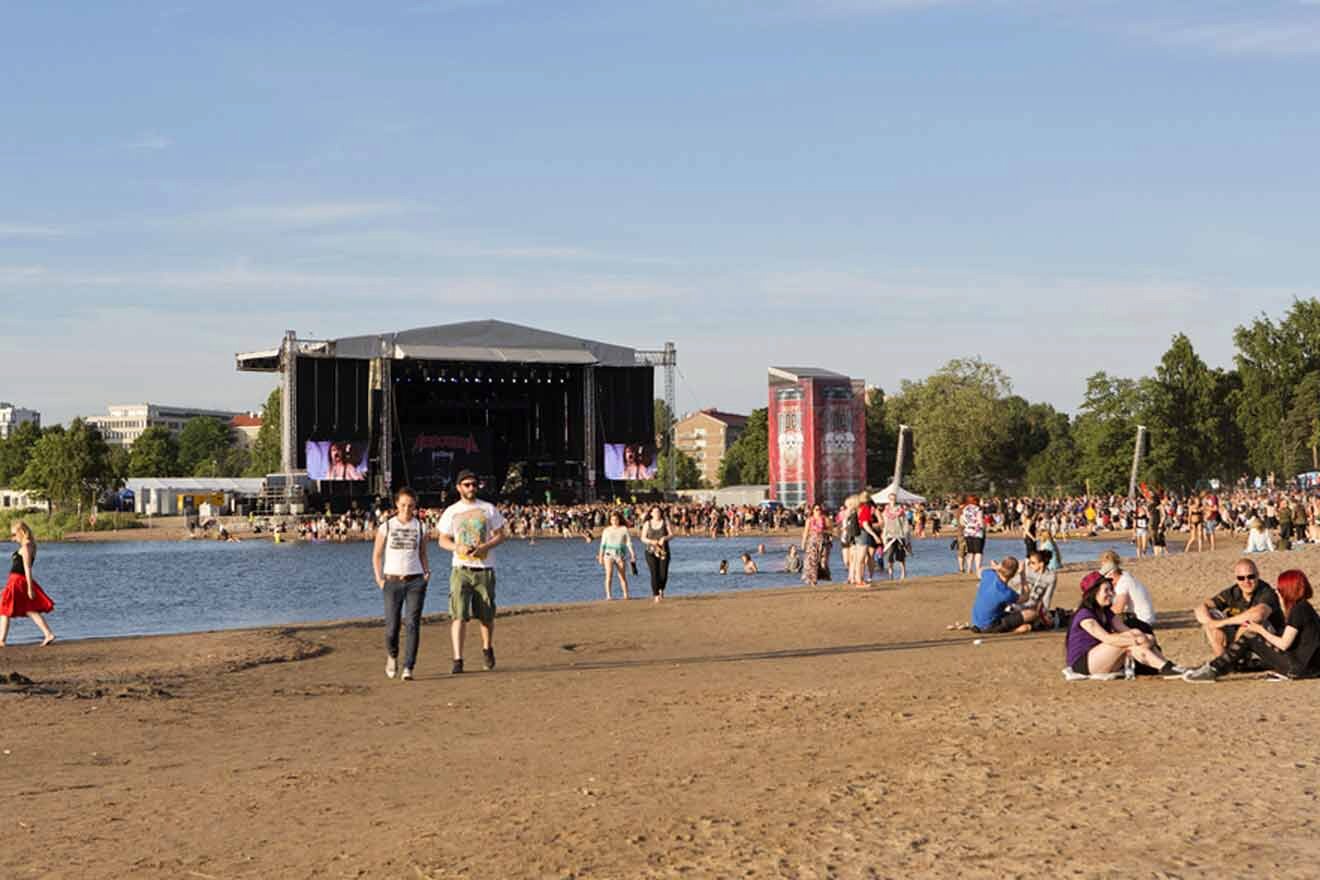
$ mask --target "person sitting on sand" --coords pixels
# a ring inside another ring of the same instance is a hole
[[[1146,632],[1153,635],[1156,616],[1149,590],[1129,572],[1122,569],[1120,556],[1114,550],[1107,550],[1099,556],[1100,574],[1108,578],[1114,583],[1115,597],[1112,607],[1113,612],[1121,617],[1126,626]]]
[[[1275,633],[1281,632],[1284,625],[1284,617],[1277,594],[1269,584],[1260,579],[1256,565],[1251,559],[1241,558],[1234,565],[1235,584],[1221,591],[1194,608],[1195,618],[1201,626],[1215,657],[1223,655],[1233,641],[1246,632],[1240,628],[1247,623],[1260,624]]]
[[[1020,573],[1019,582],[1022,588],[1018,601],[1011,610],[1034,610],[1037,615],[1031,626],[1036,629],[1050,629],[1055,625],[1050,614],[1050,609],[1057,582],[1057,575],[1048,569],[1049,552],[1035,548],[1027,557],[1027,562]]]
[[[1306,678],[1320,675],[1320,618],[1309,601],[1313,595],[1312,587],[1303,571],[1292,569],[1279,574],[1277,591],[1285,616],[1282,634],[1276,635],[1259,622],[1245,621],[1241,626],[1243,637],[1235,640],[1224,653],[1200,667],[1186,672],[1185,681],[1210,682],[1235,668],[1249,654],[1254,655],[1276,673],[1288,678]]]
[[[1248,522],[1248,538],[1245,553],[1274,552],[1275,548],[1270,531],[1258,517],[1252,517]]]
[[[748,553],[743,552],[740,557],[743,564],[743,569],[745,574],[754,574],[758,573],[758,568],[755,562]]]
[[[1180,677],[1186,670],[1165,658],[1154,644],[1154,638],[1147,633],[1128,628],[1112,609],[1115,592],[1112,582],[1096,570],[1087,574],[1081,582],[1082,599],[1072,618],[1065,644],[1066,663],[1065,676],[1107,676],[1119,672],[1128,658],[1153,668],[1163,677]]]
[[[1038,615],[1035,609],[1014,610],[1020,595],[1007,585],[1018,574],[1019,562],[1015,557],[1008,556],[998,562],[992,561],[982,572],[971,615],[971,629],[976,632],[989,633],[1028,632]]]

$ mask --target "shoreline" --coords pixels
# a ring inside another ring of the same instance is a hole
[[[859,589],[831,583],[807,588],[769,571],[762,587],[649,601],[509,605],[495,627],[499,667],[482,672],[475,626],[467,635],[468,673],[449,676],[447,615],[426,615],[415,683],[383,676],[382,623],[377,615],[181,634],[90,638],[0,649],[0,701],[9,734],[1,760],[22,823],[0,858],[0,876],[59,876],[74,865],[79,876],[115,878],[316,876],[586,878],[931,876],[1214,876],[1237,855],[1233,841],[1213,835],[1227,798],[1240,821],[1254,823],[1310,810],[1320,770],[1306,743],[1320,716],[1314,682],[1268,683],[1257,675],[1233,675],[1209,688],[1176,681],[1062,682],[1062,632],[991,636],[943,629],[967,616],[977,585],[969,575],[931,575]],[[1220,551],[1127,563],[1156,598],[1161,646],[1174,661],[1195,665],[1209,656],[1189,608],[1226,585],[1241,546],[1222,541]],[[1204,762],[1222,753],[1222,718],[1232,715],[1265,725],[1278,771],[1267,785],[1243,791],[1240,771],[1207,778]],[[1157,794],[1166,821],[1100,850],[1076,830],[1131,822],[1131,785],[1095,786],[1096,773],[1131,779]],[[1074,606],[1077,583],[1101,548],[1068,548],[1054,606]],[[1320,547],[1255,556],[1270,583],[1282,568],[1320,569]],[[1008,826],[1030,814],[1039,836],[986,841],[984,828]],[[1253,862],[1272,877],[1309,876],[1280,861]],[[446,834],[458,814],[465,833]]]
[[[450,676],[444,615],[426,616],[415,682],[386,679],[379,618],[177,635],[93,639],[0,649],[0,706],[7,708],[3,766],[18,824],[0,855],[0,875],[108,878],[369,876],[447,879],[484,875],[512,878],[922,876],[1212,876],[1240,860],[1240,841],[1217,833],[1226,801],[1240,823],[1254,825],[1309,812],[1320,769],[1307,743],[1320,718],[1314,682],[1272,683],[1238,674],[1210,687],[1158,680],[1065,683],[1061,632],[980,637],[943,628],[966,615],[976,588],[970,576],[931,576],[865,589],[790,586],[648,600],[504,608],[496,628],[497,669],[482,672],[475,630],[465,644],[476,669]],[[1187,609],[1228,582],[1237,549],[1131,564],[1157,600],[1160,642],[1177,662],[1199,662],[1208,651]],[[1244,771],[1205,775],[1205,760],[1222,754],[1224,717],[1263,721],[1271,735],[1269,784],[1242,789]],[[1133,821],[1130,785],[1095,785],[1096,774],[1131,779],[1159,797],[1164,819],[1098,847],[1077,828],[1111,828]],[[1287,856],[1253,856],[1252,867],[1273,877],[1308,877],[1320,842],[1304,836]],[[1273,582],[1282,566],[1320,567],[1320,548],[1258,556],[1264,577]],[[985,828],[1008,827],[1029,814],[1036,833],[986,840]],[[1062,573],[1055,605],[1072,604],[1081,570]],[[463,834],[447,833],[459,815]]]

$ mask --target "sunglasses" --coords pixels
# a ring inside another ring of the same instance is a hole
[[[465,481],[459,484],[460,487],[475,487],[479,484],[473,481]]]
[[[1236,575],[1236,580],[1240,582],[1253,581],[1258,580],[1258,575]]]

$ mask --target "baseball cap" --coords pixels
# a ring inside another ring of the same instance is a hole
[[[455,479],[455,485],[460,484],[466,480],[472,479],[471,480],[479,482],[477,475],[469,469],[462,469],[457,475]]]
[[[1084,594],[1102,582],[1108,579],[1098,571],[1092,571],[1083,577],[1080,586],[1081,592]]]

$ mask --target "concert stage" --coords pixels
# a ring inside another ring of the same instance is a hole
[[[489,319],[334,340],[299,340],[289,331],[279,348],[237,355],[238,370],[282,373],[284,472],[307,472],[320,497],[312,502],[347,506],[345,499],[383,495],[407,484],[417,491],[424,507],[455,496],[451,484],[458,470],[471,469],[483,477],[483,495],[562,503],[626,491],[604,479],[605,454],[627,444],[654,448],[654,366],[672,369],[676,359],[672,343],[660,351],[642,351]]]

